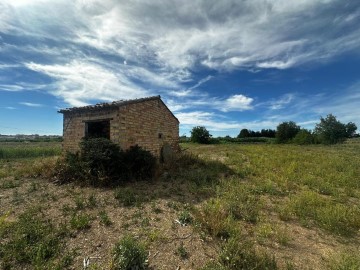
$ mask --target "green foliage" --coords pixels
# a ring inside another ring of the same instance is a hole
[[[191,223],[192,223],[193,218],[192,217],[189,211],[187,210],[185,210],[181,212],[178,218],[179,222],[183,225],[187,225]]]
[[[132,188],[122,188],[120,187],[115,190],[114,195],[115,199],[123,206],[128,207],[135,206],[139,206],[144,200],[144,194],[143,194],[138,191],[136,191]]]
[[[49,143],[50,144],[38,143],[33,143],[29,144],[24,142],[22,143],[7,143],[3,142],[0,146],[0,159],[11,159],[30,158],[43,157],[56,156],[61,154],[61,147],[59,144],[55,144]]]
[[[91,138],[89,139],[84,139],[80,144],[80,156],[81,160],[86,166],[89,171],[90,175],[94,177],[93,183],[91,184],[103,186],[109,185],[113,182],[117,180],[125,170],[124,161],[124,155],[122,151],[118,145],[105,138]]]
[[[130,270],[135,269],[142,270],[147,269],[147,253],[143,244],[139,243],[134,237],[130,236],[126,236],[120,240],[115,246],[113,250],[113,257],[112,270]]]
[[[186,259],[188,256],[189,255],[184,246],[182,242],[179,247],[177,249],[175,253],[177,255],[182,259]]]
[[[105,210],[103,210],[99,212],[100,223],[106,226],[110,226],[112,223],[112,222],[107,214]]]
[[[86,166],[84,162],[82,162],[80,158],[79,153],[74,154],[67,151],[64,158],[60,158],[57,162],[54,169],[54,176],[59,184],[63,184],[71,182],[84,182],[88,181],[89,174]]]
[[[125,151],[124,158],[124,164],[127,169],[127,171],[131,178],[140,179],[150,179],[154,174],[156,166],[156,159],[150,152],[143,149],[137,145],[131,147]]]
[[[344,252],[342,252],[331,257],[330,260],[328,267],[332,270],[356,270],[360,269],[360,256],[358,251],[356,250],[348,250]]]
[[[196,126],[198,127],[193,127],[193,129],[191,131],[191,142],[199,143],[202,144],[206,144],[210,143],[210,140],[211,136],[208,130],[203,126]]]
[[[348,124],[344,124],[337,120],[336,117],[329,113],[326,118],[320,117],[320,123],[316,124],[315,133],[318,137],[319,141],[324,144],[334,144],[343,142],[348,137],[353,136],[357,128],[355,124],[350,122]]]
[[[310,131],[305,129],[301,129],[296,135],[293,139],[292,141],[294,144],[303,145],[311,144],[315,143],[315,138],[313,134]]]
[[[350,138],[354,136],[357,129],[357,127],[355,123],[351,122],[347,123],[345,126],[346,130],[346,134],[347,138]]]
[[[221,238],[226,239],[230,237],[236,230],[232,215],[231,215],[226,207],[220,199],[211,199],[206,203],[205,203],[200,211],[195,212],[196,217],[196,221],[201,224],[202,229],[204,230],[212,236]]]
[[[248,129],[242,129],[239,134],[238,137],[239,138],[245,138],[250,137],[250,133]]]
[[[300,126],[297,126],[295,122],[291,121],[287,122],[284,122],[280,124],[277,126],[276,135],[276,139],[278,143],[286,143],[293,139],[300,130]]]
[[[276,133],[275,130],[267,129],[263,129],[260,131],[254,131],[246,129],[242,129],[237,137],[238,138],[257,138],[261,137],[270,138],[274,138]]]
[[[60,159],[57,163],[55,171],[56,178],[59,183],[76,182],[98,186],[114,186],[131,179],[149,179],[154,175],[156,167],[156,158],[150,152],[143,149],[136,145],[131,147],[124,152],[116,144],[105,138],[91,138],[83,140],[80,144],[81,149],[79,154],[67,153],[64,159]]]
[[[315,222],[318,226],[335,234],[345,236],[353,236],[360,228],[360,221],[358,217],[360,216],[360,208],[357,206],[345,206],[339,203],[332,201],[328,198],[324,197],[313,191],[304,191],[296,195],[290,197],[290,200],[287,205],[287,209],[283,209],[283,214],[282,218],[286,220],[290,215],[296,215],[306,225],[312,224],[310,222]]]
[[[18,220],[6,226],[1,226],[0,236],[4,241],[0,241],[0,258],[2,258],[3,268],[6,269],[10,269],[14,268],[20,264],[24,265],[31,265],[33,269],[48,269],[47,265],[58,256],[61,249],[62,232],[55,227],[50,221],[45,219],[42,215],[39,209],[29,209],[19,216]],[[26,267],[21,267],[25,269]]]
[[[269,254],[256,252],[256,251],[252,243],[243,239],[243,238],[239,236],[230,238],[224,246],[222,251],[220,255],[220,262],[230,270],[247,269],[262,270],[266,269],[271,270],[279,269],[278,268],[275,258],[268,255]]]
[[[83,230],[88,229],[90,228],[90,224],[91,218],[90,216],[86,214],[77,213],[73,215],[72,216],[70,222],[71,227],[74,229],[79,230]]]

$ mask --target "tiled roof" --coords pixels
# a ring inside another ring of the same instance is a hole
[[[76,107],[61,109],[57,112],[61,113],[74,112],[86,111],[97,110],[105,108],[118,107],[130,104],[136,103],[140,103],[146,101],[152,100],[161,99],[160,95],[156,96],[149,97],[136,99],[126,100],[121,100],[105,103],[100,103],[93,105],[84,106],[80,107]]]

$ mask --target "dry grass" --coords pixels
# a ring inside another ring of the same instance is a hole
[[[48,177],[57,158],[41,158],[0,160],[0,263],[4,269],[7,263],[14,269],[34,269],[40,265],[44,269],[82,269],[84,257],[90,257],[90,269],[110,269],[114,267],[113,256],[114,247],[125,236],[131,236],[146,249],[149,269],[209,269],[235,270],[240,264],[245,269],[320,269],[355,269],[359,266],[360,226],[359,220],[360,212],[360,141],[352,141],[346,144],[326,147],[322,146],[308,146],[253,144],[200,145],[190,144],[182,145],[193,155],[182,157],[175,163],[163,168],[157,179],[150,182],[129,183],[116,189],[99,189],[68,184],[59,186],[52,183]],[[34,225],[44,229],[41,235],[43,246],[34,249],[47,250],[47,239],[53,239],[53,249],[49,249],[49,256],[38,256],[34,262],[30,261],[5,260],[16,253],[3,246],[16,239],[16,231],[10,233],[8,228],[15,227],[23,234],[21,219],[29,211],[35,211]]]

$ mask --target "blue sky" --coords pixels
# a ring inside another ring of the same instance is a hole
[[[184,1],[172,0],[132,1],[110,0],[1,0],[0,5],[0,134],[62,134],[62,115],[57,113],[58,108],[70,107],[122,99],[129,99],[160,95],[180,121],[180,135],[188,134],[193,126],[203,125],[214,135],[227,135],[236,136],[242,128],[257,130],[264,128],[275,128],[280,122],[292,120],[303,127],[312,129],[320,117],[332,113],[342,122],[354,122],[360,127],[360,6],[359,0],[282,0],[222,1],[200,0]]]

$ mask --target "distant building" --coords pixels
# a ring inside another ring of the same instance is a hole
[[[117,144],[124,150],[128,149],[130,146],[137,145],[149,151],[156,156],[160,156],[164,148],[178,151],[179,147],[179,121],[164,103],[159,95],[140,99],[115,101],[110,103],[101,103],[94,105],[61,109],[58,112],[63,114],[63,149],[67,151],[74,152],[79,151],[79,144],[82,138],[91,137],[102,137],[107,138]]]

